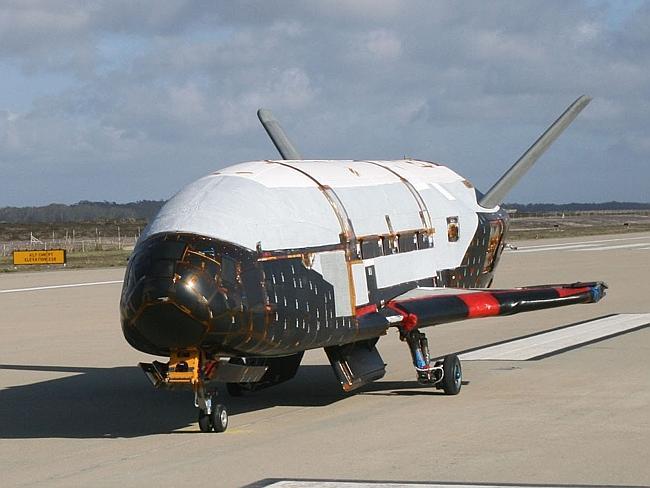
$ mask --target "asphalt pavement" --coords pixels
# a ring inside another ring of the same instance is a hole
[[[0,485],[5,486],[241,486],[271,479],[365,480],[513,484],[650,485],[650,328],[642,327],[535,360],[478,360],[462,362],[465,383],[459,396],[450,397],[416,383],[407,348],[393,330],[377,344],[387,366],[387,376],[354,394],[342,393],[322,350],[308,352],[295,380],[238,398],[220,397],[230,410],[230,428],[223,434],[200,434],[191,392],[154,391],[136,363],[153,359],[130,348],[120,333],[118,303],[124,269],[109,269],[0,274]],[[434,355],[467,350],[615,314],[649,314],[650,233],[516,243],[519,249],[504,252],[493,287],[600,280],[609,282],[608,296],[600,303],[443,325],[426,330]]]

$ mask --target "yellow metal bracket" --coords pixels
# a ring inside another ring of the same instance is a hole
[[[182,350],[171,351],[167,380],[171,384],[182,384],[197,385],[200,381],[201,351],[194,349]]]

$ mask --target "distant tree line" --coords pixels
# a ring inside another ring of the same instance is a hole
[[[50,223],[73,222],[92,222],[107,221],[120,222],[138,220],[151,220],[165,202],[160,201],[143,200],[135,202],[121,204],[105,201],[101,202],[81,201],[73,205],[58,204],[36,207],[6,207],[0,208],[0,222],[13,223]]]
[[[121,204],[105,201],[101,202],[81,201],[73,205],[58,204],[36,207],[6,207],[0,208],[0,222],[11,223],[53,223],[76,222],[125,222],[137,220],[150,221],[160,209],[165,202],[161,201],[142,200],[135,202]],[[530,204],[504,203],[502,207],[511,210],[515,210],[519,213],[548,213],[600,211],[650,210],[650,203],[624,202],[611,201],[602,203],[570,203],[564,204],[534,203]]]

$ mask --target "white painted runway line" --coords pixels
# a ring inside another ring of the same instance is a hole
[[[624,237],[604,239],[597,239],[586,241],[580,241],[578,242],[572,241],[564,243],[552,244],[544,244],[528,246],[525,246],[524,249],[543,248],[552,246],[557,247],[569,245],[582,244],[597,244],[611,242],[624,241],[646,239],[650,238],[646,235],[642,236],[630,237]]]
[[[583,251],[581,250],[595,251],[612,250],[616,249],[635,248],[640,248],[644,246],[648,246],[649,242],[643,242],[645,243],[626,244],[612,245],[606,246],[592,247],[580,249],[573,249],[573,251]]]
[[[412,488],[416,487],[423,488],[569,488],[571,487],[576,488],[588,486],[593,487],[599,485],[542,485],[520,484],[456,483],[437,483],[415,482],[378,482],[366,481],[362,482],[348,481],[319,481],[297,480],[282,480],[278,481],[264,481],[248,485],[248,488]]]
[[[484,347],[460,354],[461,360],[503,360],[520,361],[536,359],[601,340],[650,325],[650,313],[644,314],[620,314],[593,320],[548,331],[494,345]]]
[[[601,246],[603,244],[618,242],[625,242],[642,240],[646,241],[639,244],[624,244],[619,248],[628,247],[639,247],[646,250],[650,244],[650,237],[646,236],[638,236],[636,237],[626,237],[606,239],[595,240],[576,242],[571,242],[555,244],[544,244],[518,247],[514,252],[521,253],[544,252],[554,251],[573,250],[579,251],[616,249],[620,247]]]
[[[561,246],[553,245],[531,249],[529,248],[518,248],[516,252],[521,253],[541,252],[548,251],[576,250],[580,250],[587,249],[592,246],[594,247],[599,245],[597,244],[569,244]]]
[[[110,281],[94,282],[81,283],[69,284],[55,285],[35,287],[0,290],[0,294],[13,293],[26,292],[48,290],[55,289],[72,288],[105,285],[123,283],[123,280],[114,280]]]

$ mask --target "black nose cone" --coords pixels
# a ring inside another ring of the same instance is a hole
[[[178,235],[165,235],[151,238],[138,245],[130,260],[123,289],[121,303],[122,329],[127,340],[135,348],[153,354],[168,355],[170,350],[198,347],[215,326],[215,318],[230,316],[230,308],[221,286],[221,262],[214,250]]]
[[[146,307],[136,321],[136,328],[140,334],[158,349],[183,349],[199,345],[207,330],[206,326],[193,318],[174,304],[162,303],[160,304],[153,304]]]

